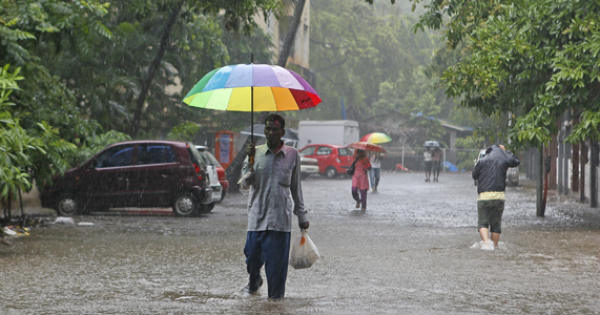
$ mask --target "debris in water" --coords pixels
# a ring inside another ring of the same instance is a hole
[[[66,217],[58,216],[53,223],[56,224],[61,224],[74,225],[75,223],[72,217]]]
[[[80,226],[94,226],[94,223],[92,222],[85,222],[81,221],[83,222],[78,222],[77,225]]]

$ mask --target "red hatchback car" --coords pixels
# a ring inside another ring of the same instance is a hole
[[[199,152],[189,143],[176,141],[138,140],[112,144],[78,167],[68,170],[61,176],[56,176],[52,185],[43,189],[41,196],[42,206],[55,209],[62,215],[70,215],[87,212],[91,210],[104,210],[114,207],[163,207],[172,206],[174,213],[179,216],[188,216],[212,211],[216,199],[207,181],[206,166]]]
[[[319,173],[329,178],[333,178],[340,174],[345,174],[346,170],[351,166],[353,158],[353,151],[347,147],[325,144],[311,144],[304,147],[300,150],[300,154],[305,157],[314,158],[318,160],[319,169]]]

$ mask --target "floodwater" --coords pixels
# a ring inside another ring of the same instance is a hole
[[[261,288],[259,296],[247,296],[239,292],[247,282],[243,253],[246,221],[245,196],[231,194],[208,215],[196,218],[179,218],[168,215],[95,215],[74,217],[75,222],[90,221],[94,226],[53,225],[34,229],[32,236],[16,240],[12,248],[0,247],[0,314],[600,314],[599,284],[600,260],[600,211],[572,202],[551,199],[544,219],[535,217],[535,191],[526,187],[508,188],[501,248],[492,252],[470,248],[477,242],[475,188],[469,174],[441,174],[439,183],[424,183],[422,174],[402,174],[384,173],[378,194],[369,194],[366,214],[354,211],[354,202],[350,196],[350,179],[309,178],[303,182],[305,202],[310,212],[311,227],[309,233],[323,256],[312,268],[300,270],[289,269],[285,300],[269,301],[266,297],[266,285]]]

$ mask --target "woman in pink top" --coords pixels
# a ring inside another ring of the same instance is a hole
[[[366,211],[367,196],[367,192],[369,188],[368,174],[367,172],[371,169],[371,165],[365,151],[363,150],[357,150],[354,163],[355,165],[355,169],[352,178],[352,195],[356,203],[356,209],[362,204],[361,211]]]

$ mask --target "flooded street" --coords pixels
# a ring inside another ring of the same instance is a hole
[[[323,257],[312,268],[303,270],[289,269],[285,301],[266,300],[266,284],[261,288],[259,296],[246,296],[240,292],[247,282],[243,252],[246,223],[246,196],[231,194],[208,215],[195,218],[180,218],[170,215],[96,215],[75,217],[76,221],[92,222],[94,226],[75,226],[53,225],[33,230],[32,236],[15,241],[12,248],[0,247],[0,293],[1,314],[341,314],[600,314],[598,275],[600,271],[600,210],[593,211],[572,202],[550,200],[545,219],[535,218],[535,190],[526,187],[508,188],[500,250],[486,251],[470,248],[477,242],[475,188],[469,174],[441,174],[439,183],[424,183],[422,173],[408,174],[383,173],[378,194],[369,194],[366,214],[354,211],[349,179],[330,180],[314,177],[303,181],[304,197],[311,224],[309,233]]]

